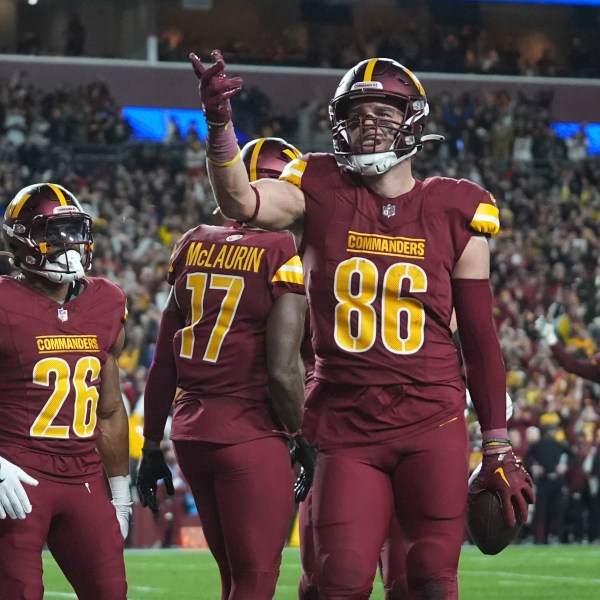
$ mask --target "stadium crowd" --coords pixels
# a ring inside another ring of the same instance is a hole
[[[514,449],[537,480],[538,490],[551,480],[553,499],[539,503],[522,537],[536,543],[600,541],[600,385],[569,374],[559,366],[533,326],[537,316],[551,314],[563,344],[582,358],[592,359],[600,343],[600,159],[589,155],[584,133],[562,141],[551,128],[551,95],[512,97],[502,90],[487,96],[430,97],[432,111],[427,132],[445,135],[446,143],[428,147],[415,158],[415,173],[467,178],[492,191],[500,206],[502,230],[491,243],[496,326],[501,341],[514,413],[508,425]],[[74,192],[95,221],[95,254],[93,272],[119,284],[127,294],[130,317],[126,326],[127,343],[120,359],[122,389],[130,411],[132,426],[132,466],[139,459],[140,402],[167,293],[166,270],[173,244],[183,232],[200,222],[212,222],[214,203],[203,163],[203,145],[196,132],[172,132],[163,144],[129,142],[130,128],[105,85],[96,83],[44,92],[19,74],[0,83],[0,208],[2,212],[16,191],[33,181],[56,181]],[[252,109],[260,100],[259,91],[238,101],[255,120],[249,122],[247,135],[282,135],[305,152],[331,148],[326,108],[317,102],[299,109],[297,118],[276,118],[265,110],[258,116]],[[473,468],[480,458],[480,439],[476,421],[470,420]],[[2,273],[10,272],[10,264],[3,258]],[[185,485],[181,483],[181,502],[185,502]]]
[[[509,27],[493,29],[483,24],[458,24],[441,19],[428,21],[416,17],[403,20],[400,27],[380,26],[371,31],[356,24],[352,27],[330,27],[325,36],[321,28],[299,21],[277,31],[268,30],[260,39],[252,38],[251,43],[239,37],[233,37],[224,44],[223,55],[229,63],[332,68],[348,68],[365,56],[387,56],[403,64],[410,64],[416,71],[538,76],[597,77],[600,73],[600,63],[593,51],[593,34],[581,27],[566,41],[557,40],[547,31],[548,42],[542,42],[532,52],[523,36]],[[86,47],[86,28],[81,16],[75,10],[71,14],[63,37],[63,47],[47,47],[34,31],[22,31],[15,46],[16,53],[30,55],[93,56]],[[164,23],[159,28],[158,58],[162,61],[185,61],[190,48],[199,48],[202,56],[209,56],[212,48],[195,27]],[[6,48],[0,47],[0,52],[7,52]]]
[[[595,77],[600,71],[600,67],[591,52],[585,36],[575,36],[559,56],[555,50],[547,47],[534,59],[520,49],[520,41],[517,36],[496,33],[484,26],[443,24],[439,23],[424,24],[413,20],[407,23],[402,31],[381,29],[369,34],[349,36],[333,32],[317,45],[309,43],[310,37],[291,28],[269,38],[264,45],[248,45],[238,38],[230,40],[223,50],[224,56],[230,63],[240,63],[331,68],[348,68],[365,56],[386,56],[405,64],[411,64],[418,71],[514,75]],[[186,48],[197,47],[203,49],[203,55],[209,56],[211,48],[205,48],[202,39],[198,39],[193,31],[178,31],[168,27],[161,36],[159,59],[166,61],[182,61],[187,57]]]

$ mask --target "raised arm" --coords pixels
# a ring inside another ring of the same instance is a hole
[[[538,317],[535,322],[535,327],[538,332],[543,343],[549,347],[555,359],[562,368],[571,373],[583,378],[597,383],[600,382],[600,365],[595,357],[593,359],[583,360],[577,358],[565,349],[558,337],[554,323],[544,317]]]
[[[232,219],[245,222],[251,221],[256,226],[274,230],[291,229],[298,230],[304,214],[304,195],[302,191],[291,184],[281,181],[261,181],[250,184],[244,164],[240,159],[240,152],[231,119],[232,115],[230,99],[242,89],[242,79],[238,77],[230,78],[225,75],[225,64],[219,49],[212,52],[213,64],[206,69],[194,53],[188,55],[199,82],[199,93],[208,126],[207,147],[208,173],[216,200],[224,215]]]

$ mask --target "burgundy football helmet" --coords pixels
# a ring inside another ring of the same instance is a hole
[[[60,185],[49,183],[39,183],[24,188],[19,191],[7,207],[3,220],[2,231],[5,242],[14,257],[16,266],[43,276],[56,283],[67,283],[84,276],[85,272],[91,268],[93,241],[91,230],[91,217],[85,213],[74,195]]]
[[[244,163],[251,182],[265,178],[277,179],[287,164],[301,155],[300,151],[292,145],[280,138],[272,137],[264,137],[247,143],[241,150],[241,157]]]
[[[423,86],[414,74],[408,69],[394,60],[383,58],[373,58],[361,62],[347,72],[339,84],[329,107],[329,114],[332,127],[334,152],[339,161],[358,173],[365,175],[375,175],[384,173],[397,164],[410,157],[422,148],[422,142],[429,140],[443,140],[443,136],[433,135],[422,136],[426,118],[429,113],[429,107]],[[400,122],[373,117],[358,117],[348,122],[348,114],[350,102],[357,99],[364,99],[369,101],[390,103],[404,114]],[[368,143],[361,143],[361,153],[356,152],[350,147],[349,124],[362,132],[366,122],[371,132],[375,126],[379,132],[386,130],[392,133],[392,140],[389,150],[382,152],[376,150],[381,133]],[[373,146],[372,152],[364,152],[367,145]]]

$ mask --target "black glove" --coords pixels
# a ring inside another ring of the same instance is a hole
[[[154,513],[158,513],[158,504],[156,496],[157,483],[160,479],[164,480],[166,491],[169,496],[174,495],[174,489],[171,472],[165,461],[162,450],[143,450],[142,457],[138,470],[136,484],[141,503],[143,507],[149,507]]]
[[[317,450],[302,436],[297,436],[293,438],[293,446],[290,451],[290,455],[292,460],[292,467],[297,461],[302,467],[300,474],[295,483],[294,488],[295,501],[298,503],[305,500],[312,485],[316,466]]]

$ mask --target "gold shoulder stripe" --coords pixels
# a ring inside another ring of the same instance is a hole
[[[278,269],[271,281],[273,283],[282,282],[287,283],[291,283],[300,285],[304,285],[302,264],[298,255],[295,255]]]
[[[470,227],[479,232],[486,234],[493,235],[497,234],[500,228],[499,213],[498,209],[496,206],[486,203],[480,203],[476,210],[473,218],[470,223]]]
[[[279,178],[292,184],[301,189],[301,180],[307,165],[306,161],[298,158],[285,165],[285,166]]]

